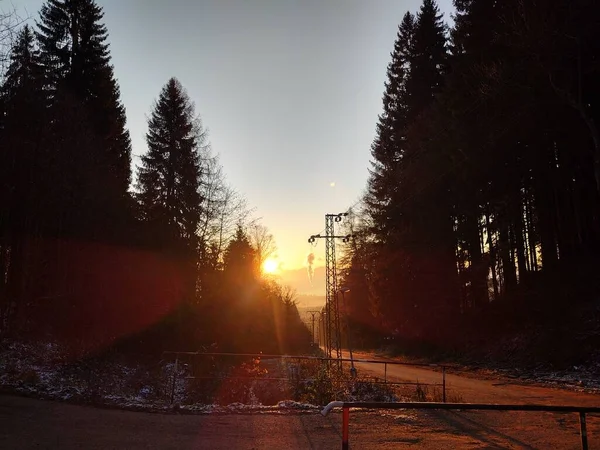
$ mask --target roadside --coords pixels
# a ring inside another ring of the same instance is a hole
[[[430,361],[425,358],[411,358],[403,356],[396,356],[390,355],[383,351],[353,351],[354,358],[359,358],[420,364],[431,364],[430,370],[440,372],[443,365],[447,374],[452,374],[467,378],[491,380],[513,384],[528,385],[539,385],[559,389],[564,389],[577,392],[600,393],[600,377],[595,372],[583,367],[575,366],[569,370],[555,371],[543,369],[494,367],[483,365],[470,365],[441,360]]]
[[[571,391],[552,387],[521,384],[502,379],[481,379],[448,373],[446,377],[446,384],[449,397],[459,397],[463,402],[519,404],[530,403],[575,405],[596,406],[600,404],[600,395],[588,393]],[[387,379],[391,380],[417,382],[425,384],[440,384],[442,380],[441,373],[428,368],[398,365],[387,365]],[[366,373],[380,378],[384,377],[384,369],[381,364],[365,363],[354,363],[360,373]]]
[[[30,450],[42,448],[49,450],[71,450],[84,448],[91,450],[128,448],[128,450],[155,449],[180,450],[209,448],[213,450],[230,449],[254,450],[265,449],[339,449],[341,441],[341,414],[337,412],[323,418],[319,413],[285,414],[270,413],[191,415],[141,413],[104,409],[0,395],[0,448],[16,450]],[[510,448],[545,449],[549,448],[580,449],[577,419],[575,415],[522,413],[446,412],[424,412],[394,410],[366,411],[352,411],[350,417],[350,447],[374,450],[387,450],[413,445],[423,449],[442,450],[452,448],[491,449]],[[600,447],[600,420],[590,416],[588,423],[590,449]]]

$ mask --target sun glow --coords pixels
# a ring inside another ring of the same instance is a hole
[[[262,268],[264,273],[269,274],[273,274],[277,272],[278,270],[279,264],[275,259],[269,258],[264,261],[263,266]]]

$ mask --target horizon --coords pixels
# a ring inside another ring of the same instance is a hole
[[[208,132],[213,153],[218,154],[229,183],[247,200],[254,213],[276,238],[278,269],[287,272],[305,268],[308,252],[315,252],[315,267],[324,266],[324,242],[311,247],[307,242],[309,236],[324,230],[324,214],[344,212],[360,198],[367,182],[371,144],[375,135],[377,118],[381,111],[386,72],[399,23],[407,9],[415,13],[421,2],[417,0],[402,1],[382,0],[368,6],[359,0],[322,2],[210,1],[194,4],[181,1],[163,2],[98,0],[104,11],[113,65],[127,115],[127,127],[131,133],[134,166],[147,148],[144,138],[147,127],[146,119],[163,86],[172,75],[179,79],[188,92]],[[27,11],[33,25],[43,0],[16,0],[12,3],[19,12]],[[451,0],[438,2],[446,23],[450,23]],[[179,15],[183,4],[186,8],[186,15]]]

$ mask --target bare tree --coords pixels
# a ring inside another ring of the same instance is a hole
[[[210,260],[214,266],[218,265],[229,240],[235,231],[237,224],[246,222],[251,211],[248,207],[245,199],[227,183],[217,156],[210,155],[210,149],[206,148],[204,154],[203,174],[200,187],[204,205],[197,233],[201,244],[201,252],[200,259],[204,261]]]
[[[18,30],[27,19],[20,16],[11,4],[11,8],[7,10],[0,7],[0,73],[4,73],[8,61],[14,38]]]
[[[248,230],[248,234],[252,247],[256,250],[257,254],[259,267],[262,267],[265,261],[276,252],[277,249],[274,237],[269,231],[267,227],[260,223],[254,222],[249,225]]]

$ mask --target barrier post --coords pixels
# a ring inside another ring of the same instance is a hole
[[[588,450],[587,434],[586,423],[586,419],[585,412],[581,412],[579,413],[580,419],[580,427],[581,441],[581,445],[583,450]]]
[[[348,443],[349,435],[349,407],[343,407],[343,411],[342,432],[342,450],[349,450],[349,441]]]
[[[527,404],[486,404],[462,403],[418,402],[351,402],[333,401],[324,407],[321,413],[324,417],[333,409],[338,407],[343,409],[342,449],[349,450],[348,438],[349,430],[349,408],[355,408],[378,409],[407,409],[450,410],[458,410],[465,411],[470,410],[493,411],[533,411],[538,412],[579,413],[580,423],[581,447],[584,450],[588,450],[588,445],[586,419],[586,414],[600,414],[600,407],[573,406],[551,405]]]
[[[442,383],[442,391],[443,389],[442,395],[443,399],[443,403],[446,403],[446,373],[445,366],[442,366],[442,378],[443,376]]]
[[[174,399],[176,383],[176,379],[178,370],[178,355],[177,355],[175,360],[173,372],[173,377],[171,389],[171,395],[170,402],[172,406]]]

